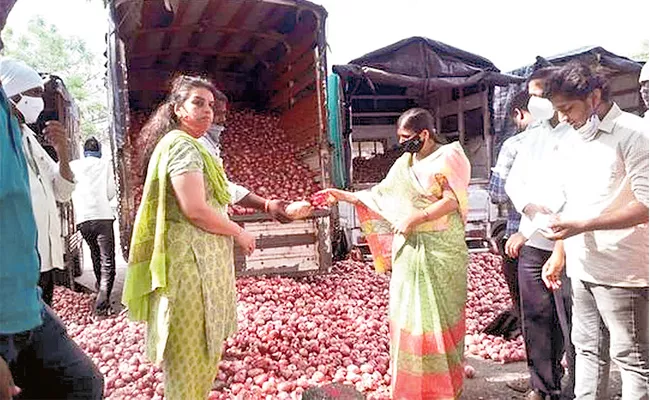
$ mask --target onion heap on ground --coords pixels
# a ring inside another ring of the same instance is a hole
[[[237,282],[239,332],[225,342],[215,389],[210,394],[211,399],[251,398],[256,399],[298,399],[306,388],[331,382],[349,383],[365,393],[369,399],[388,399],[390,386],[389,357],[388,305],[389,275],[377,275],[370,264],[348,260],[335,264],[332,274],[305,278],[255,277],[240,278]],[[124,315],[96,322],[91,316],[92,296],[56,288],[54,309],[66,323],[70,335],[91,357],[105,377],[107,399],[159,399],[164,395],[163,372],[147,361],[144,355],[144,325],[127,321]],[[500,258],[490,255],[472,255],[468,271],[468,296],[466,349],[470,353],[503,362],[523,359],[523,343],[520,339],[508,341],[479,333],[499,311],[509,307],[510,301],[501,273]]]

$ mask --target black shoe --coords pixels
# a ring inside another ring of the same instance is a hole
[[[111,306],[109,296],[105,291],[100,291],[97,296],[95,304],[95,314],[98,316],[106,316],[111,314]]]

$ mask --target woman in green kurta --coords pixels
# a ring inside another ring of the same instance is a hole
[[[223,340],[236,331],[236,297],[233,258],[233,239],[250,255],[256,246],[253,236],[228,219],[227,207],[230,197],[222,162],[211,155],[196,140],[208,130],[214,118],[214,100],[224,96],[209,82],[200,78],[181,76],[174,81],[168,100],[159,107],[143,130],[163,135],[150,159],[143,195],[134,226],[123,298],[131,319],[147,322],[147,354],[151,361],[163,367],[165,379],[165,395],[166,399],[199,400],[207,398],[217,371]]]
[[[352,193],[331,189],[325,191],[331,198],[356,204],[363,229],[373,254],[377,271],[382,272],[392,264],[389,307],[391,350],[392,399],[408,400],[425,399],[430,400],[459,398],[462,389],[465,319],[467,247],[465,243],[464,222],[467,210],[467,192],[470,176],[470,164],[459,143],[446,144],[444,139],[436,134],[433,116],[425,109],[413,109],[403,113],[398,122],[398,137],[406,153],[395,162],[384,180],[370,190]]]

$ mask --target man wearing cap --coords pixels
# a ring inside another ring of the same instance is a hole
[[[21,127],[18,118],[22,117],[26,121],[40,114],[37,89],[41,83],[33,79],[28,87],[8,84],[6,90],[18,90],[9,101],[4,91],[0,89],[0,255],[0,361],[0,400],[10,399],[14,396],[32,399],[73,398],[102,399],[104,385],[103,378],[86,354],[66,335],[63,323],[42,300],[38,285],[40,261],[35,214],[39,205],[32,206],[32,180],[30,168],[39,167],[28,164],[23,147],[25,131]],[[49,123],[44,133],[50,137],[59,152],[62,148],[59,139],[63,132],[60,125]],[[16,1],[0,1],[0,30],[4,27],[7,15]],[[73,175],[59,164],[59,173],[62,179],[70,181]],[[22,71],[18,75],[22,77],[33,76]]]
[[[45,303],[51,307],[54,287],[54,269],[64,269],[65,244],[62,236],[60,214],[57,202],[68,202],[74,189],[74,177],[69,164],[69,147],[65,129],[59,121],[48,121],[43,132],[45,136],[55,149],[59,163],[57,164],[42,147],[35,134],[28,125],[36,122],[44,108],[43,95],[43,80],[37,72],[22,62],[5,57],[0,62],[0,80],[11,105],[13,113],[21,124],[23,150],[27,161],[30,187],[34,215],[37,225],[41,275],[39,285],[43,291],[42,297]]]

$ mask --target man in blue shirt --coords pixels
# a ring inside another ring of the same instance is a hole
[[[37,236],[30,195],[30,190],[26,160],[22,148],[22,135],[20,127],[3,90],[0,90],[0,320],[0,399],[10,399],[20,393],[23,398],[78,398],[101,399],[103,394],[103,378],[92,362],[78,346],[66,335],[63,323],[42,301],[37,285],[39,277],[40,263],[37,251]],[[4,27],[6,16],[16,0],[0,0],[0,30]]]
[[[527,135],[526,130],[533,120],[527,105],[530,97],[527,91],[521,91],[511,101],[508,108],[509,115],[519,131],[503,143],[495,166],[492,171],[489,184],[489,192],[491,201],[495,204],[504,205],[508,210],[505,236],[500,243],[496,243],[503,258],[503,271],[509,290],[513,304],[512,313],[516,320],[512,334],[518,334],[520,326],[520,298],[518,280],[518,264],[517,257],[508,256],[506,250],[507,245],[519,239],[515,234],[518,232],[521,216],[515,209],[505,191],[505,184],[521,144]],[[495,324],[499,324],[495,319]]]

